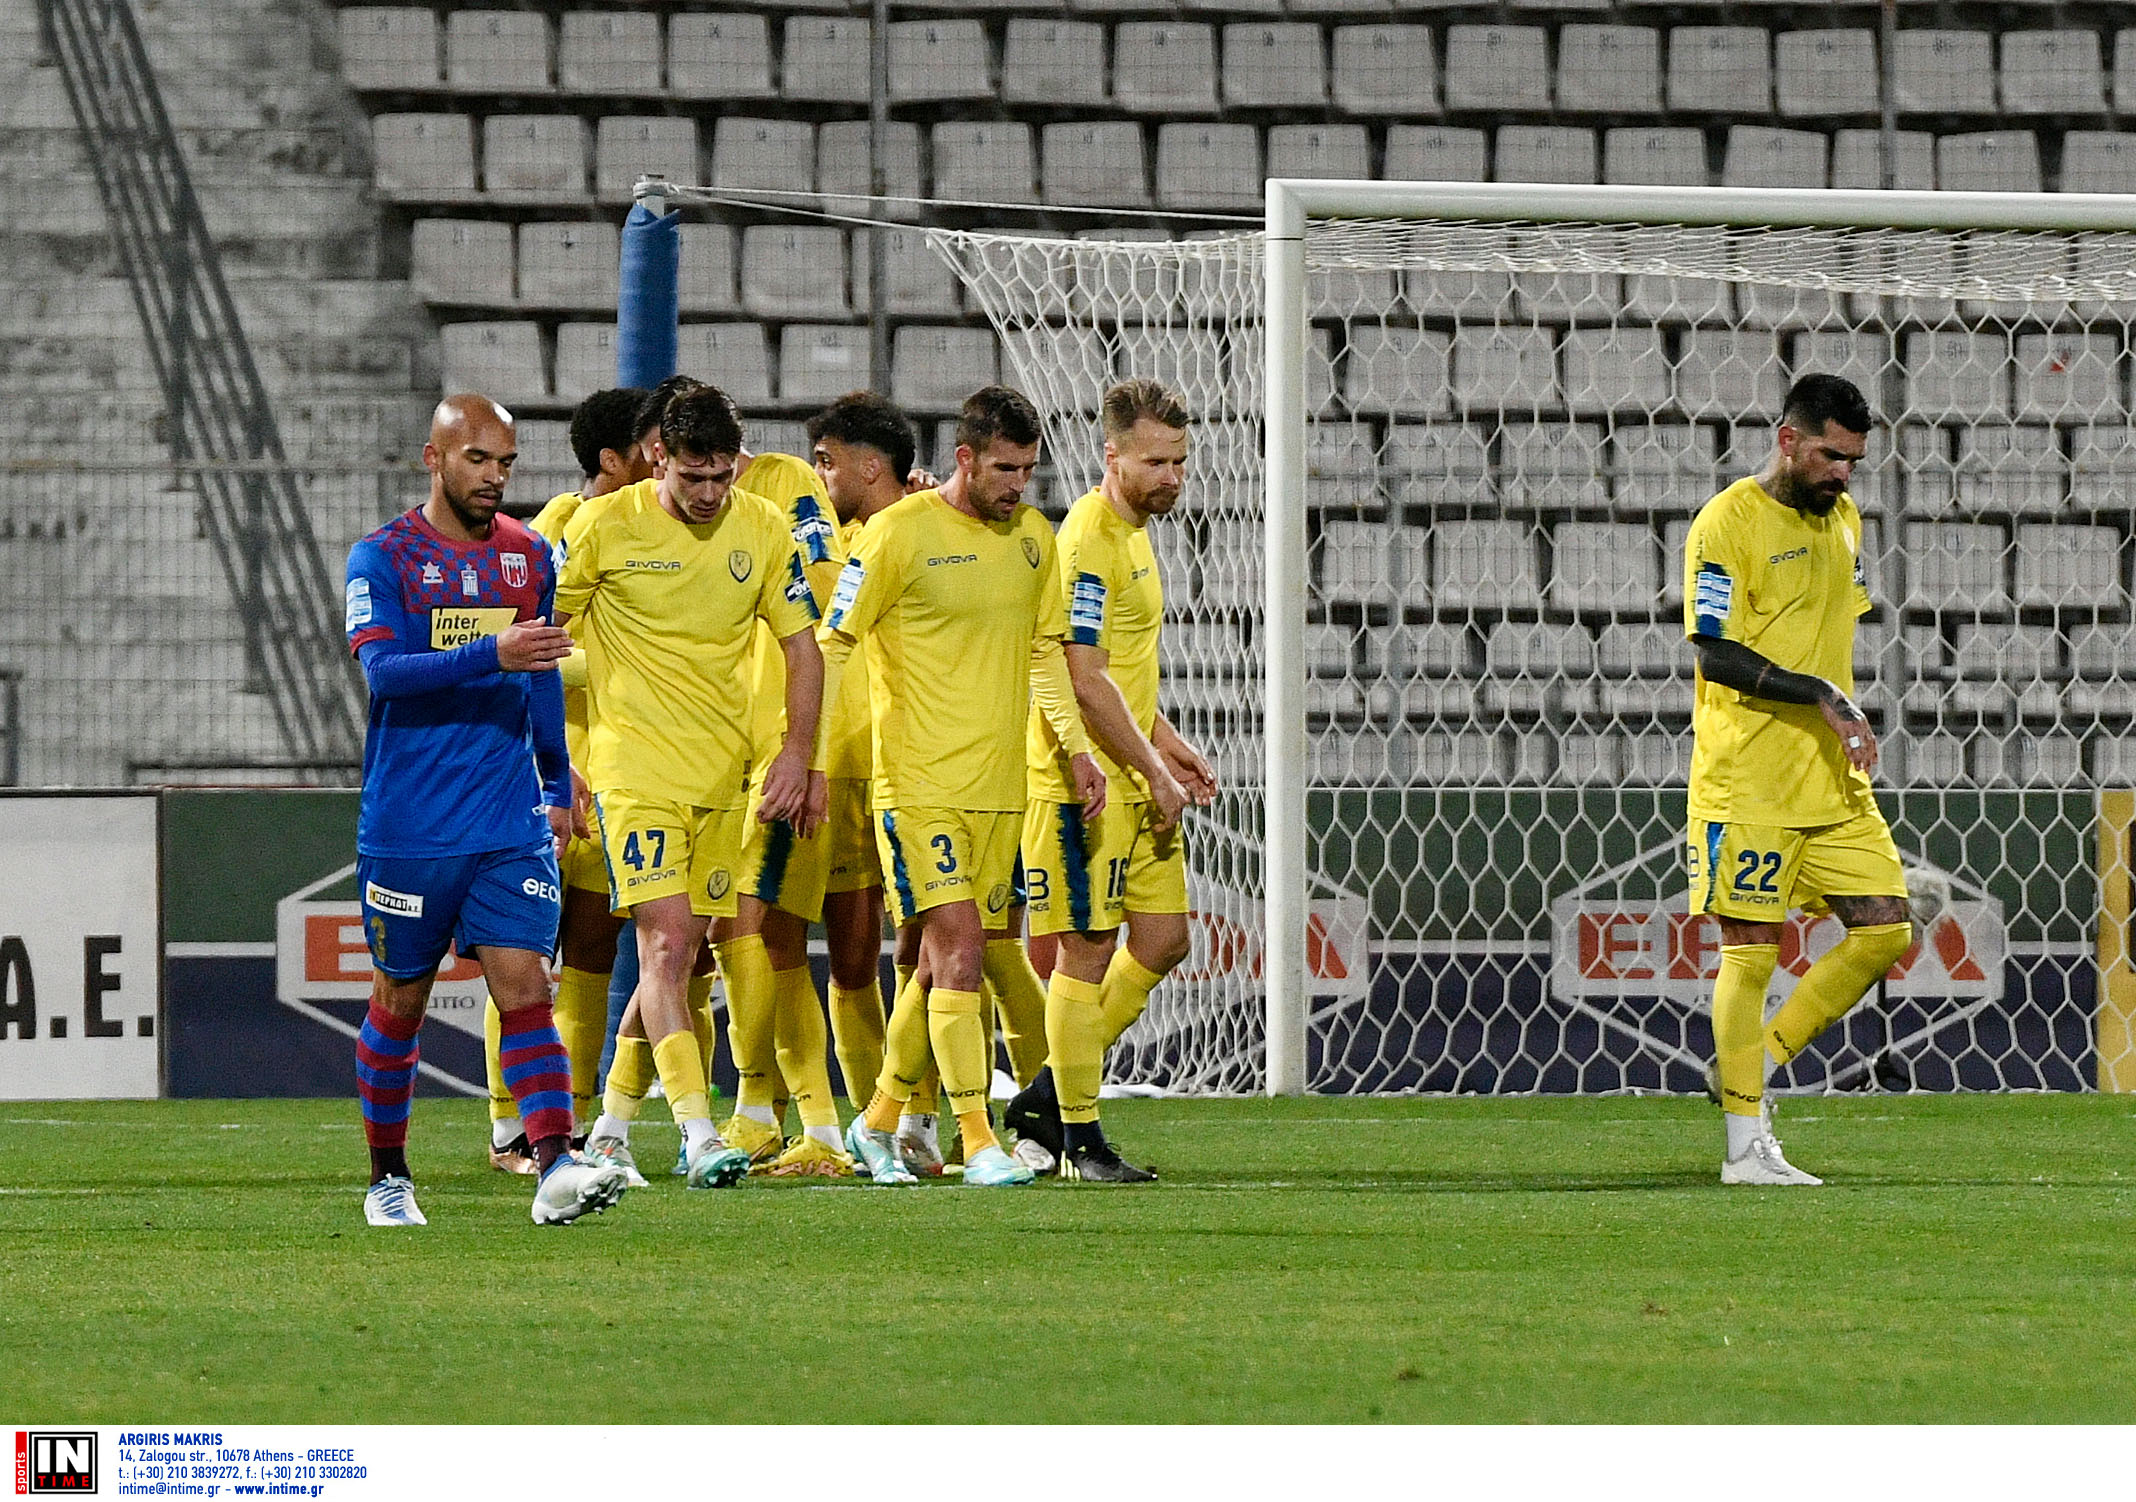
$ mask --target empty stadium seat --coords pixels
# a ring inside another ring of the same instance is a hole
[[[1775,40],[1775,97],[1779,114],[1791,117],[1825,117],[1850,114],[1873,115],[1881,109],[1881,94],[1875,35],[1867,29],[1823,29],[1780,33]]]
[[[1458,786],[1501,783],[1504,779],[1497,739],[1486,733],[1467,731],[1431,732],[1415,737],[1413,776],[1431,784]]]
[[[677,370],[714,383],[731,396],[745,411],[771,403],[770,361],[763,326],[752,322],[684,323],[679,330]]]
[[[1691,424],[1656,422],[1640,425],[1618,424],[1611,431],[1608,468],[1613,476],[1613,506],[1618,512],[1641,514],[1693,510],[1716,491],[1717,441],[1713,428]]]
[[[2009,114],[2050,114],[2095,113],[2105,110],[2104,79],[2098,34],[2090,30],[2030,30],[2003,32],[2000,37],[2001,68],[2000,77],[2002,108]]]
[[[1374,606],[1394,603],[1400,582],[1394,577],[1391,529],[1382,524],[1330,520],[1323,528],[1320,542],[1319,597],[1331,604]]]
[[[2120,336],[2103,332],[2024,333],[2017,336],[2013,411],[2020,417],[2038,417],[2060,421],[2101,419],[2124,410],[2118,367]]]
[[[1737,303],[1744,323],[1757,327],[1783,328],[1851,323],[1844,293],[1821,288],[1790,285],[1800,271],[1800,247],[1784,238],[1758,235],[1736,239],[1729,249],[1743,276],[1736,289]]]
[[[1042,189],[1047,204],[1129,208],[1149,206],[1151,198],[1142,127],[1126,120],[1046,124],[1041,131]]]
[[[1479,129],[1457,127],[1393,125],[1388,128],[1382,177],[1394,181],[1486,181],[1488,177],[1486,133]]]
[[[725,224],[685,223],[679,226],[681,239],[678,278],[679,308],[684,313],[739,311],[735,229]]]
[[[1100,23],[1019,17],[1006,22],[1000,93],[1005,104],[1046,106],[1052,108],[1102,106],[1107,100],[1104,29]]]
[[[1134,112],[1167,115],[1211,113],[1215,108],[1216,49],[1213,28],[1192,22],[1123,22],[1115,29],[1113,57],[1113,99],[1118,108]]]
[[[1184,209],[1251,209],[1259,206],[1264,193],[1258,132],[1252,125],[1173,122],[1159,126],[1156,165],[1157,200],[1166,207]]]
[[[988,329],[911,325],[896,330],[892,348],[892,397],[901,405],[919,411],[955,411],[972,391],[997,381],[998,353],[992,332]]]
[[[1640,127],[1614,127],[1605,132],[1603,154],[1603,181],[1615,184],[1645,184],[1679,186],[1707,186],[1710,181],[1704,133],[1693,127]]]
[[[1760,27],[1678,26],[1669,32],[1668,105],[1670,111],[1760,115],[1771,108],[1770,44],[1768,34]]]
[[[1986,626],[1967,624],[1957,627],[1953,662],[1960,679],[1999,680],[2019,686],[2063,676],[2060,661],[2060,635],[2053,626],[2006,625]]]
[[[2136,134],[2118,132],[2070,130],[2064,134],[2059,188],[2063,192],[2136,194]]]
[[[1883,185],[1882,141],[1880,131],[1866,128],[1849,128],[1835,132],[1832,152],[1831,183],[1836,189],[1880,189]],[[1934,137],[1928,132],[1900,131],[1896,133],[1893,189],[1905,191],[1929,191],[1935,188]]]
[[[1960,430],[1953,469],[1957,501],[1970,513],[2001,512],[2054,515],[2061,510],[2068,468],[2059,450],[2054,430],[2043,425],[1979,422]]]
[[[2037,137],[2030,130],[2005,130],[1942,136],[1936,142],[1937,186],[1947,191],[2039,192],[2043,186]]]
[[[1791,368],[1797,376],[1813,371],[1837,374],[1851,381],[1866,394],[1880,390],[1881,373],[1890,355],[1887,337],[1876,330],[1809,330],[1793,335]]]
[[[1386,673],[1395,679],[1473,675],[1478,668],[1468,634],[1462,626],[1437,623],[1395,623],[1366,640],[1368,649],[1384,641]]]
[[[1495,485],[1491,472],[1487,434],[1480,426],[1452,423],[1434,423],[1427,425],[1391,424],[1380,457],[1383,472],[1397,504],[1415,507],[1487,506],[1495,502]]]
[[[447,324],[439,331],[443,389],[448,392],[480,392],[504,402],[547,399],[549,392],[538,325],[530,322],[468,322]]]
[[[866,326],[805,324],[786,325],[781,334],[779,373],[779,400],[785,404],[822,404],[868,384],[870,363],[870,335]]]
[[[1615,329],[1573,328],[1566,333],[1562,351],[1563,388],[1568,409],[1576,413],[1601,413],[1624,409],[1649,413],[1667,407],[1673,394],[1672,372],[1663,342],[1656,331],[1638,328]]]
[[[1438,331],[1360,324],[1351,327],[1343,383],[1344,400],[1355,411],[1408,416],[1435,416],[1449,411],[1447,379],[1449,336]]]
[[[732,189],[810,191],[816,184],[816,144],[814,128],[805,121],[761,119],[725,116],[715,126],[711,166],[713,186]]]
[[[730,13],[678,13],[670,17],[667,52],[668,92],[683,99],[745,100],[775,97],[777,91],[773,82],[768,18],[761,15]]]
[[[1734,418],[1746,413],[1776,412],[1785,394],[1776,341],[1772,334],[1721,329],[1691,329],[1683,334],[1676,375],[1678,402],[1688,414]]]
[[[550,41],[547,21],[540,13],[497,10],[455,10],[448,13],[446,36],[446,81],[453,90],[465,93],[531,94],[548,92],[551,87]]]
[[[1225,105],[1232,107],[1316,108],[1327,103],[1327,59],[1319,25],[1303,22],[1251,22],[1225,25],[1222,35],[1222,92]]]
[[[659,18],[651,13],[619,11],[566,12],[561,19],[557,60],[557,82],[564,93],[592,95],[654,95],[662,86],[662,38]]]
[[[601,322],[565,322],[557,330],[554,395],[557,401],[577,403],[594,392],[618,384],[617,327],[612,320]]]
[[[1268,132],[1267,174],[1271,177],[1304,178],[1365,179],[1370,177],[1370,138],[1363,125],[1292,125],[1272,126]]]
[[[869,236],[877,232],[885,238],[885,309],[894,316],[955,317],[959,311],[956,275],[947,263],[930,248],[923,235],[915,230],[889,229],[877,231],[859,230],[854,233],[851,253],[855,308],[871,307],[870,284]]]
[[[495,115],[485,120],[483,131],[483,185],[486,194],[495,201],[532,203],[581,201],[587,197],[588,132],[584,121],[572,115]]]
[[[870,123],[864,120],[826,121],[817,132],[816,171],[818,189],[824,193],[853,195],[843,201],[833,198],[822,206],[834,213],[865,214],[872,178],[869,147]],[[917,199],[924,193],[920,176],[920,128],[911,122],[893,121],[888,124],[883,153],[886,191],[891,201],[884,210],[889,217],[914,217],[917,211],[914,205],[895,201]]]
[[[2005,580],[2005,539],[2001,527],[1968,523],[1907,522],[1904,529],[1904,545],[1908,563],[1909,583],[1907,606],[1963,616],[2000,617],[2009,615],[2011,602]]]
[[[1485,671],[1494,676],[1509,678],[1524,677],[1549,680],[1590,677],[1596,670],[1595,640],[1578,624],[1502,621],[1492,626],[1485,639]]]
[[[2071,479],[2070,504],[2073,509],[2092,511],[2127,511],[2136,505],[2136,435],[2123,423],[2112,423],[2091,427],[2079,427],[2071,432]]]
[[[511,225],[488,221],[428,219],[416,221],[412,228],[410,282],[417,295],[429,303],[509,306],[514,300]]]
[[[1689,678],[1695,657],[1680,625],[1645,622],[1615,622],[1602,624],[1597,634],[1596,658],[1598,670],[1605,676],[1629,678]],[[1682,560],[1672,554],[1663,572],[1673,573]]]
[[[1533,26],[1455,24],[1447,30],[1445,99],[1448,110],[1481,111],[1546,111],[1550,106],[1546,30]]]
[[[2008,346],[2003,334],[1938,330],[1909,332],[1903,342],[1910,408],[1924,416],[1982,417],[2006,415]]]
[[[2121,533],[2113,527],[2024,523],[2016,528],[2015,600],[2018,606],[2068,610],[2116,611],[2126,608]]]
[[[1624,277],[1623,307],[1634,316],[1672,323],[1732,322],[1735,304],[1730,283],[1718,276],[1676,276],[1654,273],[1637,273]],[[1650,253],[1673,260],[1684,258],[1694,264],[1715,265],[1722,256],[1726,236],[1711,229],[1633,230],[1625,233],[1628,254]]]
[[[463,114],[381,114],[371,119],[375,187],[380,196],[391,200],[471,198],[476,190],[471,120]]]
[[[1023,122],[946,122],[933,126],[933,196],[937,198],[989,202],[1028,203],[1036,199],[1036,162],[1031,127]]]
[[[518,226],[518,300],[523,304],[546,307],[614,307],[618,293],[620,229],[615,225],[576,223],[524,223]]]
[[[1503,125],[1496,132],[1493,177],[1495,181],[1588,184],[1598,180],[1598,152],[1595,131],[1582,127],[1551,125]]]
[[[1211,330],[1186,330],[1160,327],[1130,328],[1119,331],[1118,369],[1122,377],[1142,377],[1157,380],[1182,391],[1222,394],[1232,370],[1222,338]]]
[[[777,318],[830,319],[850,316],[844,231],[833,225],[750,225],[742,231],[741,296],[745,310],[759,316]]]
[[[1554,339],[1549,329],[1510,326],[1497,328],[1461,328],[1452,343],[1452,395],[1456,405],[1466,410],[1523,409],[1549,409],[1558,404]]]
[[[1907,29],[1897,32],[1893,55],[1893,95],[1899,112],[1990,115],[1996,111],[1994,66],[1990,33],[1983,31],[1926,29]]]
[[[1829,173],[1829,140],[1824,133],[1735,124],[1729,128],[1722,177],[1724,187],[1826,187]]]
[[[1645,114],[1659,111],[1661,87],[1659,33],[1652,27],[1568,23],[1559,30],[1556,102],[1561,111],[1612,114]]]
[[[595,194],[603,202],[629,202],[638,179],[648,174],[662,175],[671,183],[695,183],[703,180],[696,120],[664,116],[610,116],[598,121],[595,146]]]
[[[1435,113],[1440,106],[1434,43],[1430,26],[1377,24],[1338,26],[1333,31],[1331,90],[1334,106],[1351,114],[1401,116]]]
[[[991,99],[994,94],[989,43],[983,24],[974,18],[892,22],[889,27],[889,98],[899,103],[964,99]]]
[[[1507,422],[1501,432],[1500,492],[1507,506],[1549,509],[1602,506],[1607,500],[1603,474],[1603,435],[1599,424],[1561,421],[1532,422]]]
[[[440,81],[440,33],[433,10],[404,7],[353,6],[341,9],[338,18],[342,76],[353,89],[403,90],[435,88]]]
[[[1440,610],[1532,611],[1541,605],[1532,528],[1523,523],[1498,520],[1446,520],[1432,526],[1432,603]]]
[[[2113,62],[2113,102],[2117,112],[2124,114],[2136,113],[2136,27],[2116,31]]]
[[[870,22],[857,18],[815,15],[786,18],[783,35],[781,91],[786,99],[867,104],[870,90],[871,60]]]

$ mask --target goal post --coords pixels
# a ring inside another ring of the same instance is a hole
[[[1786,379],[1813,367],[1849,375],[1868,395],[1879,425],[1855,484],[1873,612],[1857,631],[1855,672],[1889,751],[1878,786],[1916,880],[1939,898],[1922,945],[1866,1005],[1790,1068],[1782,1088],[2083,1088],[2136,1076],[2136,971],[2108,945],[2127,921],[2125,788],[2136,782],[2136,620],[2130,608],[2136,510],[2131,326],[2136,320],[2136,200],[2121,197],[1270,180],[1262,233],[1097,231],[1080,238],[929,231],[1000,338],[1004,373],[1040,406],[1061,504],[1098,477],[1095,397],[1109,379],[1151,374],[1176,384],[1198,415],[1187,499],[1155,532],[1166,584],[1165,712],[1206,737],[1232,792],[1190,827],[1199,952],[1122,1047],[1127,1078],[1198,1091],[1687,1091],[1703,1078],[1710,943],[1685,911],[1681,859],[1691,684],[1681,623],[1681,540],[1699,503],[1767,459]],[[1793,974],[1835,937],[1832,923],[1797,922],[1782,948]]]

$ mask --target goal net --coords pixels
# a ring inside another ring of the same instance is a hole
[[[1042,409],[1061,503],[1096,482],[1102,457],[1094,409],[1107,382],[1134,374],[1174,383],[1198,416],[1186,500],[1153,530],[1167,593],[1163,710],[1214,755],[1227,792],[1190,830],[1196,949],[1116,1055],[1113,1076],[1203,1092],[1267,1087],[1265,669],[1293,623],[1267,618],[1270,577],[1302,582],[1306,899],[1304,1085],[1320,1092],[1696,1091],[1712,1051],[1707,1014],[1718,932],[1687,914],[1682,852],[1693,660],[1682,630],[1682,537],[1707,497],[1768,460],[1782,392],[1795,374],[1832,370],[1861,386],[1879,420],[1854,482],[1875,609],[1859,625],[1853,671],[1885,746],[1878,791],[1923,901],[1922,941],[1884,984],[1779,1079],[1782,1090],[2136,1088],[2136,978],[2127,958],[2136,670],[2127,568],[2136,486],[2128,384],[2136,238],[2115,233],[1893,230],[1867,194],[1858,226],[1400,218],[1309,220],[1305,260],[1305,556],[1264,541],[1264,237],[1052,239],[931,231],[1001,336],[1007,373]],[[1796,976],[1839,935],[1834,920],[1800,919],[1788,928],[1782,967]]]

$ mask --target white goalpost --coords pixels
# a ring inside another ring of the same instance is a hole
[[[1208,738],[1236,790],[1189,840],[1211,947],[1122,1045],[1126,1076],[1199,1091],[1695,1090],[1706,1060],[1704,941],[1684,910],[1679,855],[1690,693],[1677,572],[1682,530],[1705,497],[1763,463],[1787,378],[1832,369],[1862,385],[1880,422],[1856,484],[1875,610],[1858,633],[1856,676],[1889,749],[1879,791],[1923,888],[1942,894],[1919,949],[1855,1017],[1795,1064],[1783,1088],[2136,1088],[2136,981],[2123,954],[2136,694],[2129,565],[2136,512],[2130,329],[2136,314],[2136,201],[2119,197],[1270,180],[1263,235],[1036,237],[929,231],[1003,341],[1004,370],[1042,409],[1062,503],[1096,479],[1095,397],[1108,379],[1153,374],[1177,384],[1200,416],[1183,532],[1167,543],[1166,713]],[[1812,920],[1791,929],[1785,963],[1799,970],[1832,936]],[[1256,930],[1249,957],[1221,952],[1226,923]]]

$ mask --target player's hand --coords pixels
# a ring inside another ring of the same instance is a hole
[[[828,823],[828,777],[824,772],[811,770],[808,775],[807,806],[802,820],[797,825],[797,833],[803,838],[808,838]]]
[[[810,774],[805,757],[798,748],[787,746],[776,755],[767,770],[761,792],[757,817],[762,824],[785,821],[795,825],[797,833],[805,837],[811,831],[803,826],[808,811]]]
[[[1168,770],[1179,783],[1195,806],[1206,807],[1212,804],[1218,790],[1217,780],[1212,766],[1199,751],[1176,736],[1157,748]]]
[[[574,766],[572,773],[574,800],[571,812],[572,818],[571,827],[573,836],[584,839],[591,838],[592,832],[591,824],[593,796],[589,785],[581,772]]]
[[[1828,691],[1819,701],[1819,709],[1839,740],[1843,752],[1852,766],[1865,773],[1871,771],[1878,761],[1879,749],[1877,739],[1861,709],[1835,686],[1828,685]]]
[[[1155,811],[1152,828],[1161,833],[1177,826],[1188,803],[1188,795],[1178,780],[1167,771],[1161,771],[1157,778],[1149,779],[1150,792]]]
[[[568,631],[539,620],[515,623],[505,628],[496,639],[499,669],[508,672],[552,671],[573,650],[573,641]]]
[[[1071,760],[1071,770],[1077,798],[1081,804],[1084,818],[1094,820],[1101,814],[1107,802],[1107,778],[1090,753],[1078,753]]]
[[[925,468],[915,465],[909,472],[904,483],[905,493],[909,495],[925,490],[939,488],[940,482],[934,474]]]
[[[578,820],[575,810],[547,805],[544,810],[553,840],[559,852],[574,833],[584,835],[583,821]]]

